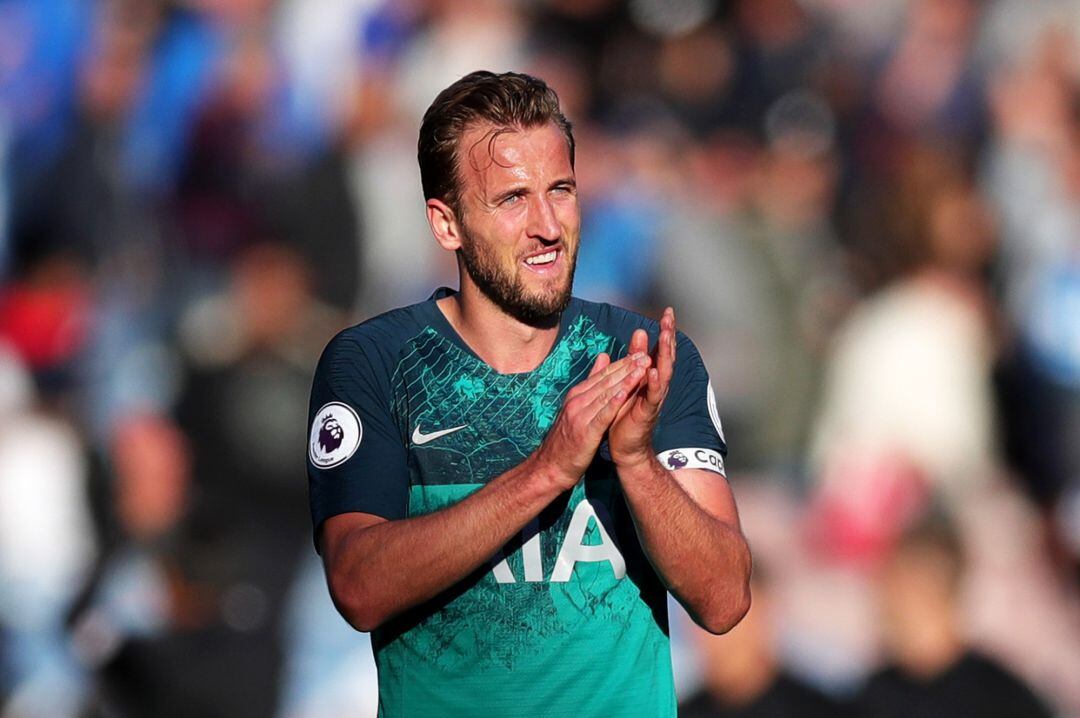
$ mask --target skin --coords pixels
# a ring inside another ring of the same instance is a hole
[[[322,553],[332,595],[341,613],[359,630],[370,631],[393,617],[439,594],[485,563],[545,507],[579,481],[607,432],[612,456],[643,547],[662,580],[702,627],[717,634],[731,629],[749,609],[750,556],[727,483],[711,472],[689,469],[670,472],[657,462],[650,438],[670,383],[675,359],[675,316],[669,308],[662,317],[660,339],[650,355],[644,330],[634,333],[627,358],[612,362],[608,354],[599,355],[587,379],[569,390],[559,415],[541,445],[523,463],[501,475],[459,503],[431,514],[392,521],[364,513],[345,513],[326,520],[321,531]],[[542,305],[556,305],[569,292],[579,239],[580,217],[574,173],[565,139],[554,124],[493,134],[493,126],[470,127],[462,139],[460,214],[440,199],[427,200],[427,216],[434,236],[443,249],[472,251],[521,296]],[[547,321],[525,321],[504,309],[474,281],[459,255],[460,292],[438,303],[455,330],[485,362],[501,373],[532,371],[547,357],[558,335],[557,313]],[[544,268],[529,267],[525,258],[555,249],[557,260]]]
[[[958,606],[959,597],[955,569],[948,556],[935,547],[914,545],[902,546],[886,564],[880,590],[885,648],[908,673],[928,679],[943,673],[961,657],[966,647],[960,624]]]

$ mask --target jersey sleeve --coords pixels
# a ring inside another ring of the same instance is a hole
[[[664,402],[653,439],[657,457],[662,465],[669,469],[695,468],[708,470],[726,477],[724,464],[727,448],[713,392],[706,368],[697,349],[687,336],[679,332],[677,336],[675,367],[668,395]]]
[[[365,512],[389,519],[404,518],[407,510],[408,470],[405,444],[392,414],[390,385],[392,368],[373,344],[347,330],[334,338],[326,348],[318,364],[313,381],[308,420],[309,428],[307,463],[310,508],[316,542],[322,522],[332,516],[347,512]]]

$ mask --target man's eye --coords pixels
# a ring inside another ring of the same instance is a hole
[[[520,199],[521,195],[517,194],[513,194],[504,198],[499,204],[506,205],[511,205],[515,203]]]

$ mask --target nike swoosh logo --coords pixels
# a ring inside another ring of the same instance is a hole
[[[444,436],[460,430],[468,425],[463,425],[436,431],[425,434],[421,432],[419,424],[415,427],[411,438],[414,445],[422,445]]]

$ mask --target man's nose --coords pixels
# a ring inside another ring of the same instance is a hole
[[[535,196],[530,203],[528,218],[528,223],[526,229],[528,236],[551,242],[556,241],[561,238],[561,226],[556,216],[553,205],[546,196]]]

